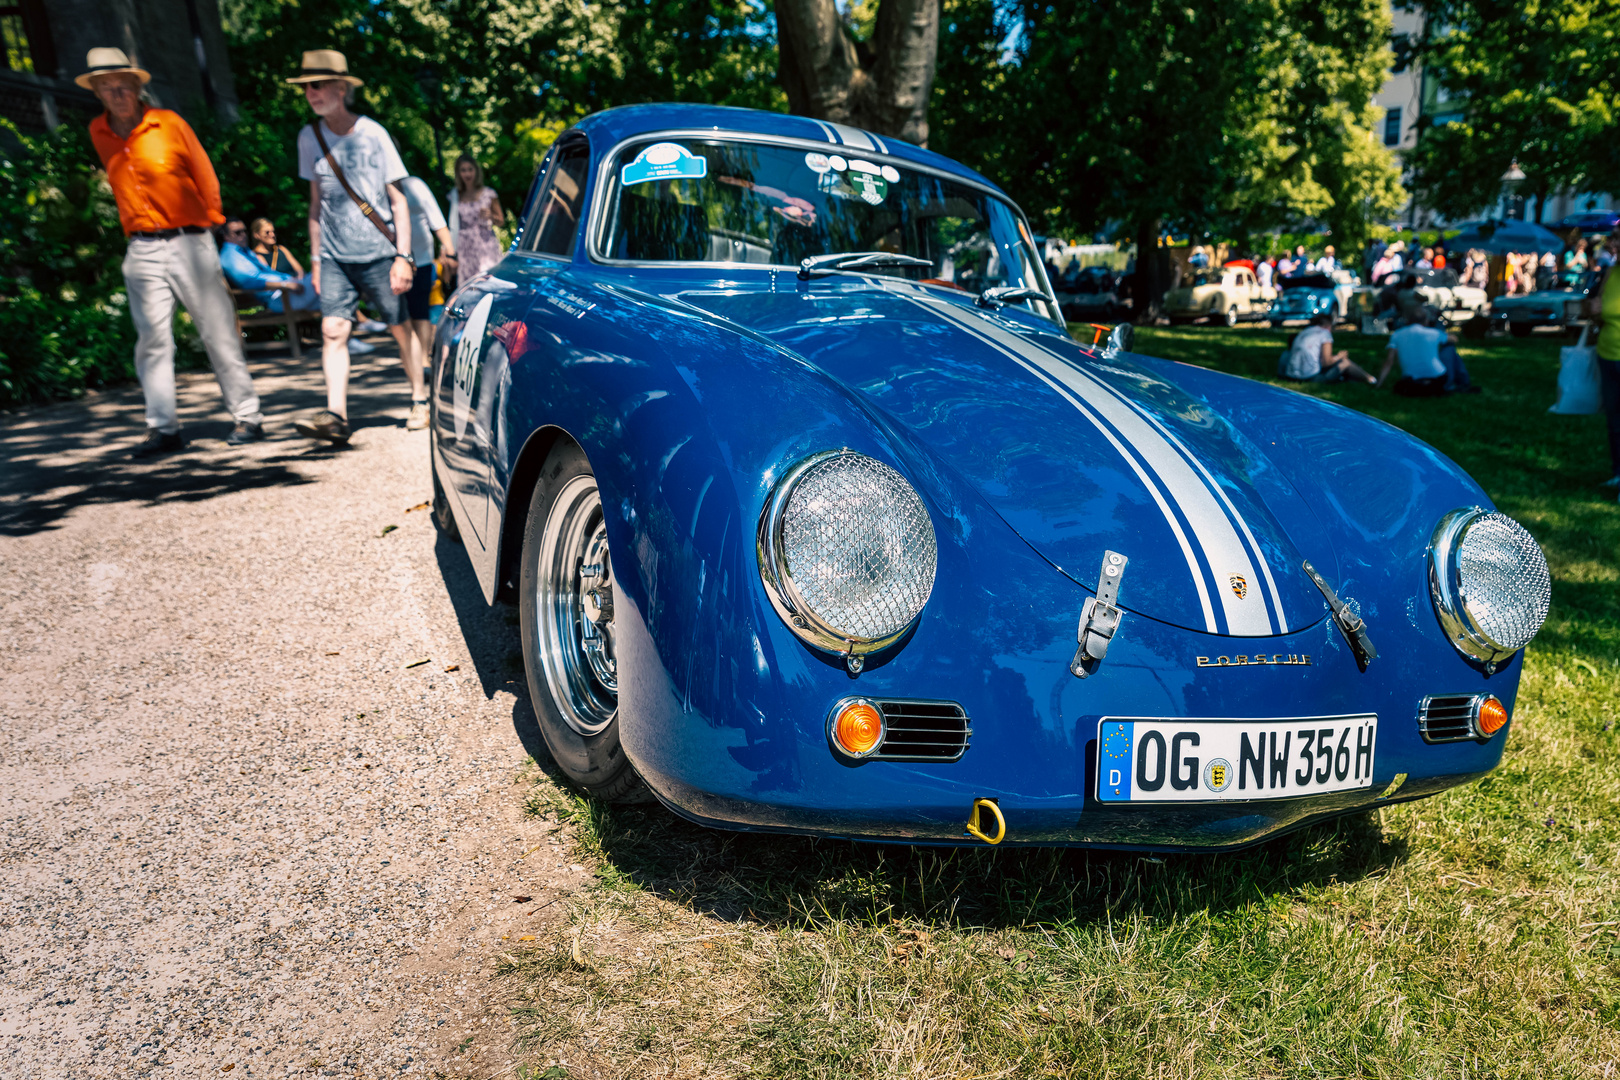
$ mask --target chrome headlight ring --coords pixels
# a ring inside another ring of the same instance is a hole
[[[865,656],[894,644],[913,627],[931,594],[937,563],[937,543],[928,509],[910,483],[892,467],[866,455],[842,449],[814,454],[791,466],[775,485],[761,514],[757,535],[757,555],[761,577],[773,607],[797,637],[822,652],[843,656],[852,674],[860,672]]]
[[[1506,515],[1475,507],[1451,511],[1438,522],[1429,547],[1430,592],[1436,614],[1449,640],[1463,655],[1481,663],[1489,674],[1530,642],[1546,620],[1550,599],[1550,575],[1543,552],[1528,531]]]

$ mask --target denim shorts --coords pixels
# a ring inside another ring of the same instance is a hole
[[[393,259],[385,258],[365,263],[341,263],[323,256],[320,265],[320,306],[323,317],[333,317],[355,321],[357,306],[363,297],[376,319],[389,326],[399,325],[406,320],[404,296],[394,294],[390,288],[389,275]]]

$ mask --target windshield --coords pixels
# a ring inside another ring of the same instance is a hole
[[[632,143],[611,164],[601,247],[606,258],[633,261],[734,263],[794,267],[811,255],[880,251],[926,258],[932,266],[861,271],[911,277],[925,283],[976,292],[995,286],[1024,286],[1046,291],[1032,239],[1020,216],[1007,203],[969,185],[888,162],[725,139],[685,138]],[[1045,303],[1034,302],[1036,311],[1050,316]]]
[[[1311,274],[1281,279],[1280,283],[1283,289],[1288,290],[1304,288],[1313,289],[1330,289],[1334,288],[1334,283],[1328,276],[1321,274]]]

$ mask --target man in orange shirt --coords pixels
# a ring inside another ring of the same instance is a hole
[[[95,92],[107,111],[90,123],[90,133],[116,198],[123,228],[130,241],[123,268],[131,314],[138,332],[136,366],[146,399],[147,437],[132,452],[139,458],[183,448],[177,411],[173,358],[172,320],[176,299],[183,303],[198,330],[235,425],[227,441],[234,446],[262,438],[263,413],[242,353],[232,303],[209,227],[224,222],[218,182],[212,165],[189,125],[173,111],[147,107],[139,95],[150,76],[117,48],[94,48],[87,55],[88,70],[76,83]]]

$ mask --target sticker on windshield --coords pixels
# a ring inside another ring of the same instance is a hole
[[[880,205],[886,197],[889,183],[879,175],[854,171],[853,167],[847,175],[847,180],[859,198],[873,206]]]
[[[833,155],[828,159],[832,168],[838,172],[842,172],[848,169],[848,163],[845,158],[839,155]]]
[[[882,167],[882,176],[890,183],[898,183],[900,179],[899,171],[893,166],[886,165]]]
[[[707,161],[675,143],[663,142],[644,148],[632,162],[624,166],[621,172],[621,186],[630,186],[668,179],[702,179],[707,174]]]
[[[817,174],[826,174],[832,167],[831,162],[828,156],[817,152],[808,152],[805,156],[805,165]]]

